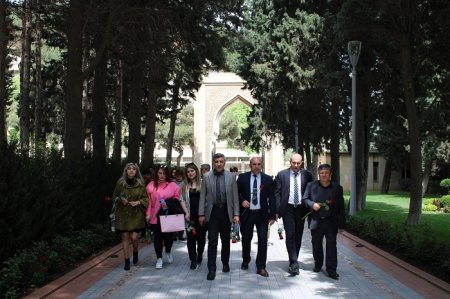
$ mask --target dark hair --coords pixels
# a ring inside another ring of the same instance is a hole
[[[325,164],[320,164],[318,168],[318,171],[323,170],[329,170],[331,173],[331,166],[329,164],[323,163]]]
[[[158,189],[158,172],[161,168],[164,172],[166,177],[166,182],[171,182],[171,176],[170,178],[169,168],[164,165],[160,165],[156,167],[155,172],[155,176],[154,185],[155,189]]]
[[[231,168],[230,166],[230,172],[239,172],[238,168],[236,166],[232,166]]]
[[[224,154],[220,153],[216,153],[215,155],[214,153],[213,160],[213,161],[219,158],[224,158],[225,160],[225,158]]]

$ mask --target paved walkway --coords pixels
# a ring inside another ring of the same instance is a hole
[[[300,276],[291,277],[287,272],[288,264],[284,240],[279,240],[275,225],[269,238],[267,269],[270,275],[267,279],[257,275],[254,262],[256,254],[256,232],[252,247],[252,261],[246,271],[240,269],[241,259],[241,243],[231,243],[230,273],[221,272],[220,256],[218,256],[217,278],[213,281],[206,280],[207,271],[206,262],[206,248],[203,263],[197,270],[191,270],[185,241],[175,241],[172,251],[174,258],[174,264],[165,264],[162,270],[155,270],[156,256],[152,245],[143,247],[140,251],[140,260],[138,266],[132,266],[130,271],[123,271],[123,261],[119,245],[109,251],[105,259],[90,268],[82,269],[65,282],[63,278],[49,286],[43,288],[28,296],[32,298],[189,298],[409,298],[450,298],[449,285],[433,277],[396,259],[365,242],[345,233],[338,236],[338,272],[341,278],[336,281],[327,277],[325,272],[316,273],[312,271],[314,264],[312,257],[310,231],[305,229],[300,257]],[[110,257],[111,252],[116,253],[119,257]]]

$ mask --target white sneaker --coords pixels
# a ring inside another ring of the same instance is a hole
[[[173,263],[173,255],[170,253],[166,253],[165,258],[166,262],[170,264]]]
[[[156,264],[155,268],[158,269],[162,269],[163,265],[163,261],[162,258],[158,258]]]

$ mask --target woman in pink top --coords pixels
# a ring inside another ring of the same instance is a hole
[[[164,200],[171,198],[179,199],[179,190],[177,184],[171,181],[171,180],[168,168],[159,165],[156,170],[156,178],[148,184],[146,188],[150,201],[146,213],[146,218],[150,225],[151,230],[154,232],[154,246],[157,257],[156,269],[161,269],[163,265],[162,254],[163,245],[164,243],[166,253],[165,258],[166,262],[171,263],[173,262],[173,257],[171,253],[171,249],[173,244],[173,233],[162,233],[158,215],[161,208],[161,201],[165,205]]]

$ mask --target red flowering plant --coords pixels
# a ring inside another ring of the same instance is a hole
[[[235,228],[234,224],[231,228],[230,237],[232,241],[232,243],[237,243],[238,238],[238,234],[236,229]]]
[[[103,202],[105,203],[109,203],[111,200],[111,198],[107,195],[106,194],[103,198]]]
[[[277,223],[278,227],[278,230],[277,230],[279,237],[280,240],[283,240],[284,238],[283,234],[284,230],[284,228]]]
[[[195,222],[193,221],[189,221],[189,222],[188,226],[186,230],[188,235],[194,237],[198,234],[197,233],[196,229],[194,225],[195,225]]]
[[[331,198],[328,199],[324,202],[323,203],[319,203],[321,207],[322,210],[322,207],[325,211],[329,211],[331,206],[334,204],[334,200]],[[302,219],[303,220],[309,215],[313,212],[311,211],[307,213]]]

